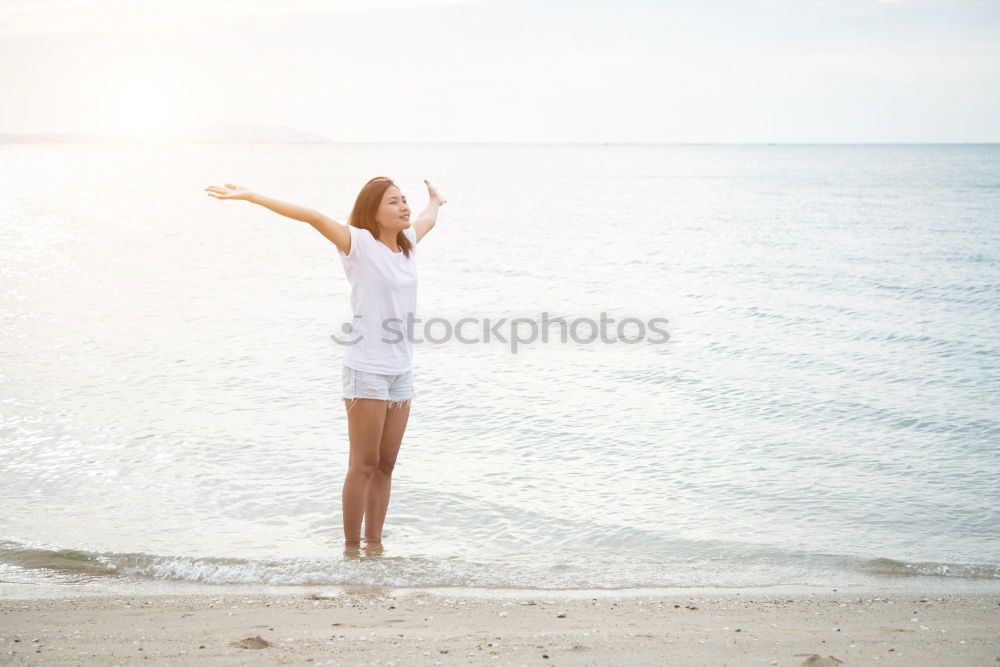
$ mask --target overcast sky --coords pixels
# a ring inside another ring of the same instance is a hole
[[[0,0],[0,133],[51,131],[150,136],[224,120],[286,126],[344,141],[499,142],[998,142],[1000,133],[1000,0],[658,1],[541,0],[537,2],[490,0]]]

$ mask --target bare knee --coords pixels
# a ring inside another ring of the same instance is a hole
[[[379,472],[387,476],[391,476],[395,465],[395,460],[390,460],[385,458],[381,458],[376,467]]]
[[[369,460],[367,461],[352,462],[349,466],[348,475],[352,476],[356,476],[366,480],[370,478],[379,467],[381,463],[377,460]]]

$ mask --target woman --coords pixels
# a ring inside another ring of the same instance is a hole
[[[311,226],[336,245],[351,288],[351,303],[354,316],[342,371],[344,401],[347,412],[350,447],[349,464],[342,492],[343,520],[346,552],[355,554],[361,547],[361,523],[364,518],[366,550],[382,551],[381,535],[390,495],[391,476],[409,417],[410,401],[414,396],[412,366],[412,329],[415,312],[417,278],[414,257],[415,246],[435,224],[439,207],[446,202],[426,179],[430,203],[411,225],[407,199],[390,178],[376,177],[365,184],[358,195],[346,226],[315,210],[260,195],[238,185],[206,186],[207,195],[220,199],[244,199]]]

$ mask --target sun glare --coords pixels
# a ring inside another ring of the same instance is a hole
[[[112,125],[110,129],[115,135],[130,139],[152,139],[166,136],[176,129],[173,122],[175,111],[171,97],[165,89],[149,81],[124,87],[114,97],[110,121]]]

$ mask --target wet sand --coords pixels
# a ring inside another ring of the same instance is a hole
[[[443,665],[462,664],[519,665],[935,665],[987,665],[1000,659],[1000,593],[940,595],[831,593],[814,594],[738,593],[704,595],[684,592],[638,597],[579,594],[572,598],[541,590],[515,598],[493,599],[436,592],[377,589],[323,593],[304,590],[299,594],[256,593],[76,596],[44,599],[0,599],[0,664],[181,664]]]

